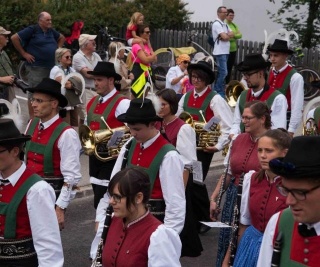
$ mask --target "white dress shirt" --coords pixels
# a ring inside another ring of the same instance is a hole
[[[27,207],[33,241],[34,247],[38,257],[39,267],[62,267],[64,262],[63,252],[59,227],[54,207],[55,203],[55,194],[53,189],[46,181],[39,181],[32,186],[28,191],[26,195]],[[26,169],[26,164],[22,162],[21,166],[18,170],[8,177],[6,177],[14,187]],[[4,179],[1,174],[0,172],[0,179]]]
[[[283,94],[279,94],[279,95],[275,97],[273,102],[271,106],[271,115],[270,113],[272,125],[271,128],[272,129],[282,128],[286,129],[287,127],[286,116],[287,118],[287,112],[288,106],[286,98]],[[239,104],[240,102],[240,96],[237,101],[236,106],[234,112],[234,116],[232,126],[230,132],[230,134],[237,134],[241,133],[240,126],[242,113],[241,115],[240,110]],[[254,93],[252,90],[254,97],[259,97],[263,90],[263,88],[258,91]]]
[[[215,117],[221,120],[220,121],[219,123],[220,127],[221,135],[219,136],[217,144],[215,146],[219,151],[223,149],[229,142],[228,135],[229,137],[229,132],[232,125],[233,117],[232,111],[226,101],[218,94],[217,94],[211,99],[210,104],[210,108],[213,112]],[[176,115],[178,116],[184,111],[183,108],[184,103],[185,95],[183,95],[179,102],[178,106],[178,110]],[[212,90],[208,87],[200,93],[196,93],[200,96],[199,97],[203,95],[206,91],[207,90]],[[195,90],[193,90],[193,94],[196,94]]]
[[[261,246],[258,260],[257,267],[260,267],[271,266],[271,262],[273,251],[273,242],[276,226],[279,218],[280,212],[278,212],[272,216],[268,223],[264,234],[263,237]],[[320,235],[320,222],[311,225],[307,225],[314,228],[318,236]]]
[[[175,151],[169,151],[164,157],[159,169],[159,176],[164,200],[166,205],[164,223],[166,227],[173,229],[178,233],[182,231],[184,224],[186,208],[185,192],[183,180],[183,173],[184,165],[179,154]],[[104,221],[106,213],[106,209],[109,204],[109,199],[107,193],[106,193],[99,203],[96,213],[96,222],[99,222],[99,228],[91,246],[91,257],[94,258],[101,235]],[[120,171],[125,151],[125,144],[121,150],[111,175],[111,179],[116,173]],[[159,132],[157,135],[143,144],[144,148],[146,148],[153,144],[160,134]]]
[[[71,190],[72,187],[76,186],[79,182],[81,178],[81,171],[80,158],[79,158],[81,146],[78,134],[73,128],[71,128],[64,131],[59,138],[57,145],[60,152],[60,169],[64,179],[64,182],[70,186],[63,186],[59,197],[56,202],[56,205],[64,209],[69,205],[70,201],[74,198],[76,194],[76,190]],[[54,117],[47,121],[42,123],[45,129],[51,126],[55,121],[59,119],[59,115],[57,113]],[[30,122],[27,128],[29,128]]]
[[[184,73],[178,65],[171,67],[168,71],[168,72],[166,76],[166,88],[168,88],[172,89],[177,93],[181,93],[181,80],[177,83],[173,85],[172,82],[172,80],[182,76]]]
[[[300,125],[302,118],[303,111],[304,97],[304,81],[302,75],[297,72],[297,73],[293,74],[290,80],[291,105],[291,115],[288,129],[288,132],[293,132],[293,133],[297,130]],[[279,73],[283,72],[288,66],[288,64],[287,64],[279,70]],[[275,70],[271,67],[271,71]]]

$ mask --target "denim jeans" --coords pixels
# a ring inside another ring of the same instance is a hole
[[[224,54],[220,55],[215,55],[214,57],[216,61],[218,68],[217,76],[215,82],[214,86],[214,90],[218,93],[224,98],[225,98],[225,79],[227,75],[228,71],[227,70],[227,66],[228,54]]]

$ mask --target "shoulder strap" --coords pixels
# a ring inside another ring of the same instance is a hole
[[[282,93],[277,90],[275,90],[268,98],[266,101],[267,107],[268,105],[269,110],[271,110],[271,107],[273,103],[275,98]]]
[[[17,210],[23,198],[27,193],[30,188],[36,183],[42,180],[42,179],[39,175],[33,174],[23,183],[14,196],[10,203],[8,203],[8,204],[6,212],[6,223],[5,221],[6,226],[4,232],[4,238],[11,239],[15,238],[16,234],[16,224],[17,220],[16,216],[17,214]]]
[[[292,75],[296,73],[297,71],[293,68],[292,68],[287,75],[283,83],[281,88],[277,88],[277,90],[281,92],[282,94],[286,95],[290,82]]]

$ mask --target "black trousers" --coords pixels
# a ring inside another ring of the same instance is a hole
[[[26,259],[22,259],[4,260],[0,260],[0,266],[3,267],[38,267],[39,264],[38,263],[37,255],[34,255],[36,256]]]
[[[227,67],[228,73],[226,77],[226,84],[228,84],[230,82],[232,74],[232,69],[235,63],[236,57],[236,53],[237,53],[235,50],[234,52],[230,52],[229,55],[227,63]]]
[[[205,184],[193,183],[192,190],[192,203],[194,215],[196,219],[198,228],[199,229],[201,225],[198,221],[211,221],[210,219],[210,215],[209,211],[210,207],[210,203],[207,189]],[[204,181],[209,171],[209,170],[212,159],[214,154],[212,153],[208,153],[200,150],[198,151],[197,152],[197,157],[198,161],[202,162],[203,178]]]

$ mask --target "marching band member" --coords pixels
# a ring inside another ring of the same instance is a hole
[[[201,251],[203,250],[201,242],[197,230],[197,221],[195,220],[191,197],[192,197],[193,187],[193,173],[189,171],[192,170],[193,164],[197,159],[196,152],[196,135],[194,130],[191,126],[175,115],[178,108],[178,97],[176,93],[173,89],[164,89],[157,91],[156,96],[158,96],[161,104],[161,108],[158,113],[159,116],[163,118],[163,121],[157,123],[157,127],[164,136],[171,144],[175,146],[177,150],[180,154],[184,164],[184,177],[186,201],[186,216],[183,229],[180,235],[182,246],[181,256],[195,257],[201,255]]]
[[[285,96],[281,93],[273,88],[270,88],[265,79],[266,69],[270,66],[270,62],[265,61],[261,54],[249,54],[245,56],[244,61],[238,64],[237,67],[238,71],[242,72],[243,79],[248,83],[249,90],[244,90],[238,98],[234,113],[233,124],[230,133],[230,140],[234,134],[238,134],[244,130],[241,121],[241,115],[243,111],[245,103],[251,101],[256,100],[265,101],[271,111],[271,115],[272,129],[281,128],[286,129],[286,117],[288,104]]]
[[[319,250],[320,236],[320,158],[319,149],[320,151],[320,138],[316,136],[301,136],[293,138],[288,152],[285,157],[281,157],[268,162],[272,172],[282,177],[282,181],[278,188],[279,192],[286,197],[286,203],[289,207],[281,212],[274,214],[271,218],[266,228],[262,242],[257,267],[268,266],[277,266],[281,267],[294,266],[307,266],[314,267],[319,266],[320,258]],[[279,247],[276,243],[280,243]]]
[[[122,122],[126,122],[133,137],[122,148],[118,157],[111,176],[112,177],[123,168],[127,166],[137,166],[141,167],[149,174],[151,185],[151,199],[149,200],[150,210],[160,221],[164,221],[165,226],[174,230],[178,233],[181,232],[184,224],[186,205],[183,178],[183,173],[184,165],[179,154],[171,144],[160,134],[155,125],[157,121],[162,121],[161,117],[157,116],[155,108],[151,100],[138,98],[131,100],[130,105],[126,113],[120,115],[116,118]],[[105,209],[109,203],[109,199],[106,193],[98,206],[96,220],[102,222],[105,216]],[[100,222],[96,237],[91,246],[91,256],[93,259],[96,252],[97,242],[101,234],[103,223]]]
[[[116,117],[123,113],[125,113],[128,108],[130,101],[119,92],[121,86],[120,83],[122,77],[116,73],[113,63],[107,62],[98,62],[93,71],[88,71],[88,75],[93,75],[97,95],[90,100],[87,105],[87,115],[86,122],[90,130],[94,131],[103,129],[107,129],[106,124],[102,121],[101,117],[102,115],[111,129],[114,128],[124,126],[124,123],[118,121]],[[89,169],[90,181],[92,185],[94,194],[94,206],[96,209],[102,196],[106,193],[112,170],[116,162],[116,158],[106,162],[101,161],[94,155],[89,155]]]
[[[189,74],[189,78],[195,89],[183,95],[179,102],[177,115],[181,115],[181,112],[185,111],[191,114],[193,120],[202,122],[206,119],[207,123],[213,116],[220,120],[219,124],[221,133],[215,146],[208,146],[201,150],[197,150],[197,159],[202,163],[203,177],[203,181],[206,178],[214,153],[224,149],[229,142],[228,139],[229,131],[232,124],[232,113],[230,108],[226,102],[216,91],[212,91],[209,85],[214,82],[214,73],[209,63],[204,61],[200,61],[195,64],[190,64],[187,69]],[[194,183],[192,199],[196,218],[197,221],[210,221],[209,210],[210,206],[207,189],[205,184],[198,184]],[[198,229],[199,233],[203,233],[211,229],[203,224],[198,223]],[[203,118],[200,113],[200,112],[203,112]]]
[[[31,267],[44,267],[48,266],[57,267],[62,267],[64,262],[63,252],[59,228],[54,208],[55,202],[55,194],[53,188],[40,177],[29,169],[22,160],[24,156],[23,149],[25,142],[30,140],[32,136],[21,134],[11,119],[0,119],[0,189],[1,193],[0,198],[0,266]]]
[[[79,154],[81,147],[77,132],[59,116],[59,108],[65,107],[68,102],[65,96],[61,94],[61,84],[54,80],[45,77],[40,84],[33,88],[28,89],[34,96],[30,99],[35,118],[30,121],[27,127],[26,133],[33,136],[26,146],[26,163],[28,168],[42,177],[54,188],[57,196],[56,205],[56,211],[60,229],[64,229],[64,218],[65,210],[68,206],[71,200],[75,197],[77,185],[81,178]]]
[[[258,171],[260,167],[257,154],[258,139],[271,127],[271,119],[269,110],[265,102],[255,100],[250,102],[246,103],[242,116],[242,120],[245,126],[245,133],[239,134],[233,141],[231,149],[225,160],[230,162],[227,175],[226,176],[222,175],[219,180],[215,189],[210,198],[210,213],[211,219],[215,221],[218,213],[217,200],[218,195],[221,188],[221,183],[225,184],[222,189],[226,188],[226,196],[225,203],[222,210],[221,221],[224,222],[231,223],[233,219],[233,214],[237,193],[237,189],[241,175],[253,170]],[[231,228],[221,228],[219,238],[218,254],[217,257],[216,266],[221,267],[228,248],[231,234]]]

